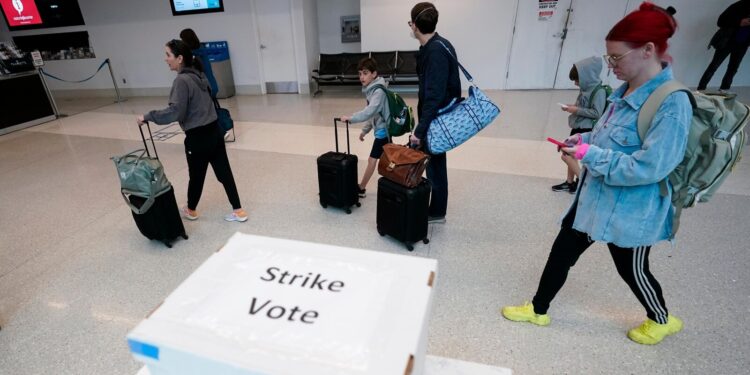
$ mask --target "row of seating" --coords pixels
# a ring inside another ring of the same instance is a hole
[[[313,70],[312,78],[318,85],[313,97],[322,92],[321,86],[360,85],[357,67],[360,60],[368,57],[372,58],[377,62],[379,76],[383,77],[390,85],[418,85],[418,78],[416,68],[416,57],[417,51],[390,51],[384,52],[341,53],[337,54],[320,54],[318,69]]]

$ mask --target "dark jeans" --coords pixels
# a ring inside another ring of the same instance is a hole
[[[732,84],[733,79],[748,49],[748,45],[733,45],[732,44],[722,49],[716,50],[712,60],[701,78],[697,90],[705,90],[714,74],[728,56],[731,56],[725,73],[721,83],[720,89],[729,90]]]
[[[222,131],[217,122],[186,131],[186,137],[184,141],[186,155],[189,171],[188,198],[188,208],[195,210],[201,197],[206,173],[210,163],[218,180],[223,184],[225,191],[233,209],[241,208],[240,200],[227,155]]]
[[[573,219],[575,215],[575,208],[563,221],[562,227],[553,245],[532,303],[537,314],[546,314],[552,300],[565,283],[570,268],[574,266],[582,253],[594,243],[586,233],[580,232],[572,228]],[[649,269],[648,257],[650,252],[650,246],[646,246],[634,248],[623,248],[608,242],[608,248],[619,274],[646,310],[648,318],[662,324],[666,323],[668,314],[660,285],[651,273]]]
[[[430,182],[432,186],[432,190],[428,215],[434,217],[442,217],[446,215],[448,198],[448,183],[447,168],[446,153],[440,154],[431,154],[426,170],[427,178]]]

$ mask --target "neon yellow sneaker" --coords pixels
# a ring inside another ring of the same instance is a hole
[[[683,322],[675,316],[669,315],[668,320],[666,324],[660,324],[650,319],[645,320],[641,325],[630,330],[627,335],[631,340],[643,345],[655,345],[662,341],[666,336],[674,334],[682,330],[683,326]]]
[[[509,320],[519,322],[529,322],[541,326],[546,326],[550,324],[551,320],[548,314],[536,314],[533,308],[533,304],[529,302],[525,302],[525,304],[520,306],[506,306],[502,308],[502,315]]]

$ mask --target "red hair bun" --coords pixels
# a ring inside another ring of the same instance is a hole
[[[605,38],[608,41],[616,41],[627,42],[631,47],[636,48],[651,42],[656,46],[658,55],[663,55],[666,51],[668,47],[667,40],[674,35],[677,28],[677,24],[673,17],[666,12],[663,8],[657,6],[650,2],[644,2],[640,5],[639,9],[628,14],[613,27]]]

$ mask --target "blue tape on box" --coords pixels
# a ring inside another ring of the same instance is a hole
[[[128,344],[130,348],[131,352],[147,357],[152,358],[159,361],[159,348],[155,346],[140,342],[128,339]]]

